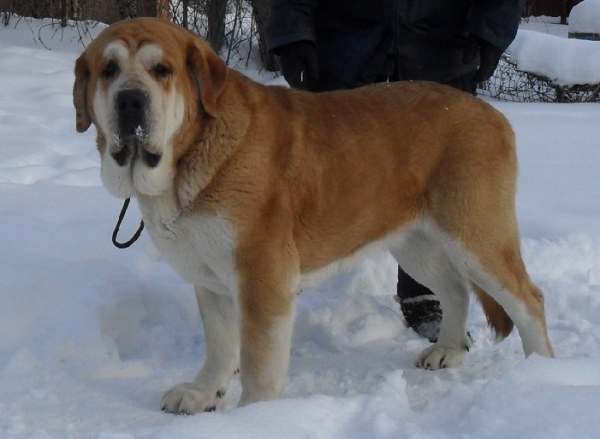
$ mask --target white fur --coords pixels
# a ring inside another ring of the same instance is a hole
[[[102,182],[109,192],[119,198],[127,198],[135,195],[135,191],[131,177],[131,171],[127,168],[119,167],[116,161],[111,156],[111,148],[105,148],[101,153],[101,168],[100,170]]]
[[[220,398],[228,389],[232,375],[239,366],[240,344],[240,311],[238,297],[238,279],[234,265],[234,246],[235,238],[228,223],[218,216],[202,215],[187,217],[181,215],[176,200],[167,195],[159,198],[140,197],[139,201],[143,218],[153,242],[173,268],[186,280],[196,286],[196,295],[203,323],[207,348],[207,358],[194,380],[176,385],[163,395],[162,404],[163,410],[180,413],[193,413],[215,408]]]
[[[431,369],[436,369],[448,367],[457,367],[461,363],[464,356],[471,344],[469,338],[466,334],[466,322],[468,314],[469,294],[469,286],[466,276],[457,269],[444,244],[453,241],[446,239],[439,239],[444,235],[432,222],[424,221],[421,228],[410,233],[401,247],[395,247],[391,249],[394,256],[405,271],[420,283],[426,286],[435,293],[440,302],[443,312],[442,322],[438,341],[421,353],[417,362],[419,366]],[[466,256],[463,254],[459,261]]]
[[[129,51],[127,47],[123,43],[119,42],[111,42],[106,45],[103,52],[103,56],[107,59],[114,59],[117,61],[121,61],[126,60],[129,56]]]
[[[513,294],[504,287],[492,276],[488,273],[484,271],[475,263],[468,268],[472,280],[489,294],[502,306],[513,321],[520,335],[524,352],[527,357],[534,352],[547,357],[553,357],[553,353],[549,345],[548,346],[544,328],[540,325],[538,320],[529,315],[525,305],[522,301],[514,299]]]
[[[238,298],[238,279],[234,264],[235,236],[230,225],[222,218],[216,215],[202,215],[182,216],[176,201],[169,195],[160,198],[143,196],[138,198],[143,218],[153,242],[172,267],[187,281],[198,286],[203,286],[216,293]]]
[[[232,377],[239,366],[240,334],[239,311],[236,301],[232,297],[216,294],[205,288],[197,285],[196,294],[204,328],[207,351],[206,361],[192,383],[182,383],[177,385],[163,395],[162,404],[163,410],[181,413],[193,413],[215,408],[219,400],[227,391]]]

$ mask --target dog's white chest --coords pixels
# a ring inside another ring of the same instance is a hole
[[[141,205],[143,217],[152,240],[161,253],[172,267],[187,281],[195,285],[201,285],[219,294],[233,294],[237,289],[237,279],[234,266],[234,235],[226,220],[217,215],[211,214],[187,216],[179,215],[169,221],[155,210]]]

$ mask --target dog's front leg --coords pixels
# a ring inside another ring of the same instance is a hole
[[[294,301],[299,280],[298,269],[292,264],[281,263],[285,257],[271,264],[261,261],[260,265],[267,264],[267,272],[261,270],[255,265],[252,273],[242,281],[241,300],[241,357],[240,372],[242,387],[242,394],[239,407],[253,402],[276,399],[281,395],[286,379],[290,357],[290,349],[294,319]]]
[[[211,411],[215,409],[218,400],[227,392],[232,376],[238,368],[239,358],[239,309],[232,297],[226,295],[214,293],[202,287],[196,286],[196,295],[204,328],[206,344],[206,361],[193,382],[182,383],[169,390],[162,399],[162,407],[164,411],[181,414],[191,414],[204,411]]]

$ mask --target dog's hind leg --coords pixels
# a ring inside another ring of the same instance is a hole
[[[547,357],[553,357],[554,353],[548,337],[544,309],[544,300],[542,292],[531,281],[522,259],[514,203],[510,195],[513,191],[504,193],[499,192],[493,197],[476,197],[463,191],[463,199],[475,200],[486,205],[480,206],[471,206],[471,210],[479,215],[449,215],[446,211],[446,218],[456,218],[439,229],[446,252],[475,287],[475,291],[480,297],[489,323],[499,340],[506,337],[512,329],[511,319],[517,328],[522,341],[524,351],[527,356],[534,352]],[[448,233],[441,230],[453,230],[452,240]]]
[[[534,352],[552,358],[553,352],[547,333],[542,292],[533,284],[525,268],[521,254],[515,199],[518,166],[514,135],[505,119],[496,114],[494,124],[478,124],[461,132],[460,159],[449,155],[431,182],[426,205],[427,215],[432,225],[427,231],[433,233],[459,271],[475,285],[490,325],[499,338],[506,337],[512,328],[511,319],[518,330],[526,356]],[[482,296],[482,290],[492,298]]]
[[[429,369],[437,369],[449,367],[457,367],[462,361],[471,344],[470,338],[466,333],[466,322],[468,314],[469,296],[468,280],[455,268],[442,246],[435,242],[425,233],[421,231],[416,231],[407,236],[401,247],[392,248],[392,253],[401,267],[417,281],[432,290],[439,299],[442,310],[442,321],[438,341],[421,353],[417,361],[417,366]]]
[[[204,328],[206,344],[206,361],[192,382],[184,383],[178,385],[166,392],[162,400],[163,411],[182,414],[192,414],[198,412],[215,410],[218,400],[227,392],[232,376],[238,368],[239,360],[239,312],[238,307],[232,297],[224,294],[217,294],[202,287],[196,286],[196,295]]]

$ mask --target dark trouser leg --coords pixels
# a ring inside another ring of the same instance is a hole
[[[411,277],[399,266],[398,269],[398,275],[397,294],[400,299],[404,299],[413,298],[425,295],[433,295],[434,293],[426,287],[416,281]]]

